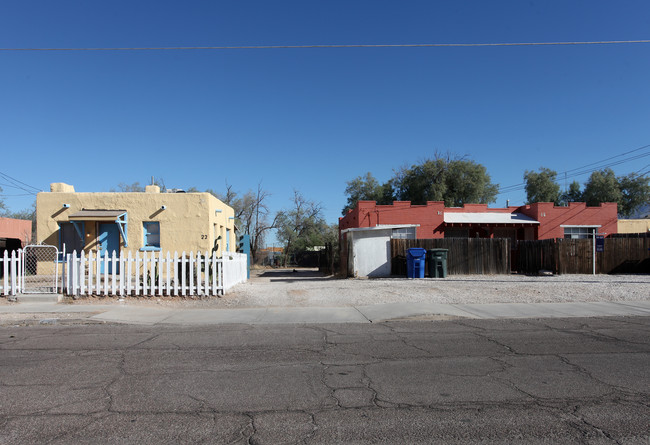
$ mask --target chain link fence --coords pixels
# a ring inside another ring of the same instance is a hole
[[[23,293],[57,293],[58,287],[59,268],[58,261],[58,250],[55,246],[41,245],[29,245],[24,248],[23,255],[24,255],[23,268]]]

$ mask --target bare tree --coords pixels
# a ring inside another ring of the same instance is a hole
[[[268,231],[275,228],[275,220],[269,221],[270,212],[267,205],[268,199],[271,195],[268,191],[264,190],[260,181],[257,186],[257,191],[250,190],[240,197],[230,184],[226,183],[226,190],[225,194],[218,194],[211,190],[207,190],[226,204],[230,206],[234,209],[236,222],[241,232],[250,236],[252,262],[256,260],[260,248],[263,246],[265,237]]]
[[[251,207],[255,211],[251,212],[252,221],[249,233],[251,237],[251,252],[253,259],[257,259],[257,253],[264,242],[266,234],[268,231],[276,227],[277,221],[277,214],[272,221],[269,221],[270,212],[266,204],[267,199],[271,194],[262,188],[262,183],[259,182]]]
[[[119,183],[117,186],[117,191],[114,187],[109,190],[112,192],[145,192],[145,186],[141,185],[139,181],[137,181],[130,184],[124,183]],[[160,187],[161,192],[166,192],[166,186],[163,178],[156,178],[152,177],[152,185],[156,185]]]
[[[301,248],[308,247],[309,244],[313,244],[313,240],[318,237],[326,225],[322,216],[322,205],[313,201],[308,200],[298,191],[294,189],[294,193],[292,205],[290,209],[280,211],[276,216],[277,239],[284,243],[284,265],[286,268],[290,256],[297,247]]]

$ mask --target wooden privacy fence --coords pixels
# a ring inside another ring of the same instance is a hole
[[[517,242],[518,256],[517,271],[529,274],[535,274],[542,270],[547,270],[557,274],[589,274],[594,272],[593,239],[558,239],[556,240],[524,241]],[[596,273],[650,273],[650,238],[605,238],[603,252],[596,252]]]
[[[542,270],[548,270],[557,274],[593,274],[593,255],[594,243],[592,239],[551,239],[553,240],[521,241],[517,242],[518,254],[517,270],[522,273],[535,274]],[[604,247],[603,252],[596,252],[596,273],[650,273],[650,237],[612,237],[604,239]]]
[[[538,274],[540,270],[547,270],[557,274],[591,274],[593,270],[593,239],[556,239],[529,241],[518,241],[511,251],[510,239],[462,238],[446,238],[448,239],[391,240],[391,275],[406,275],[406,252],[408,248],[419,247],[427,249],[440,248],[448,249],[448,274],[506,274],[512,271],[527,274]],[[609,237],[604,239],[604,252],[596,252],[596,273],[650,273],[650,237]]]
[[[215,254],[210,257],[207,252],[187,255],[184,251],[180,257],[175,251],[173,258],[169,252],[165,255],[161,252],[150,254],[146,251],[141,257],[138,251],[134,258],[131,253],[116,256],[115,251],[110,258],[106,252],[104,256],[74,252],[66,256],[63,278],[63,294],[75,296],[92,295],[137,296],[212,296],[224,293],[236,284],[247,281],[247,263],[245,254],[233,253],[224,253],[223,258],[217,258]]]
[[[650,237],[634,238],[605,238],[604,243],[604,252],[597,252],[597,273],[650,273]]]
[[[538,274],[540,270],[556,271],[556,265],[558,261],[558,252],[555,239],[550,239],[546,240],[524,241],[517,241],[516,248],[514,270],[520,273],[529,274]]]
[[[418,239],[414,240],[402,239],[391,239],[391,275],[406,275],[406,253],[409,248],[418,247],[426,249],[442,248],[448,249],[447,262],[447,271],[449,275],[460,274],[511,274],[510,255],[510,240],[506,238],[491,239],[485,238],[445,238],[441,239]]]

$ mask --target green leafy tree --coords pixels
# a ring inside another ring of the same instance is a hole
[[[330,243],[334,246],[334,252],[338,251],[339,235],[339,226],[337,222],[332,224],[326,225],[325,230],[321,234],[321,243],[317,245],[322,245]]]
[[[571,202],[583,202],[583,195],[581,190],[580,185],[577,181],[573,181],[569,186],[568,190],[561,194],[560,199],[560,204],[566,206]]]
[[[446,178],[447,166],[447,160],[440,158],[426,160],[420,164],[413,165],[409,168],[403,167],[397,171],[393,179],[393,183],[395,187],[397,198],[402,201],[410,201],[414,204],[426,204],[427,201],[443,201],[447,190]]]
[[[524,174],[525,188],[527,196],[527,203],[546,202],[552,202],[559,205],[560,199],[560,187],[556,182],[557,172],[547,168],[541,167],[538,172],[530,171],[526,170]]]
[[[621,194],[621,199],[619,203],[618,210],[620,215],[627,218],[634,214],[635,211],[650,202],[650,176],[646,175],[641,175],[627,174],[629,175],[618,177]]]
[[[351,209],[355,207],[357,202],[363,200],[377,201],[381,200],[383,192],[383,188],[369,171],[365,176],[360,176],[346,183],[345,193],[347,196],[347,203],[342,212],[344,215]]]
[[[584,201],[590,206],[595,206],[605,202],[613,202],[620,203],[623,197],[619,182],[612,170],[610,168],[592,172],[584,187],[583,196]]]
[[[396,199],[396,197],[393,180],[392,179],[381,185],[380,196],[376,203],[383,205],[389,205],[393,203]]]
[[[450,154],[443,156],[436,154],[435,158],[426,160],[409,168],[403,167],[397,171],[392,180],[392,184],[397,199],[417,204],[424,204],[428,201],[444,201],[446,206],[460,206],[470,203],[490,203],[495,201],[498,193],[498,185],[492,183],[490,176],[484,166],[473,161],[462,158],[452,158]]]
[[[484,166],[473,161],[462,158],[452,158],[450,154],[442,155],[437,154],[432,158],[410,166],[404,166],[394,171],[393,177],[381,186],[370,173],[359,177],[347,183],[346,193],[348,201],[343,213],[354,207],[359,200],[373,200],[380,204],[390,204],[395,200],[409,201],[414,204],[424,204],[428,201],[444,201],[447,206],[461,206],[467,203],[490,203],[495,201],[498,193],[498,185],[491,182],[491,178]]]
[[[498,185],[492,184],[488,173],[484,166],[473,161],[467,160],[454,160],[448,163],[445,178],[446,190],[444,194],[445,205],[450,206],[459,207],[467,203],[485,203],[494,202],[498,193]]]

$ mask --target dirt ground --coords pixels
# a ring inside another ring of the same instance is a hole
[[[269,269],[252,271],[250,280],[231,289],[225,296],[185,298],[181,297],[92,297],[66,301],[70,304],[129,304],[178,307],[242,308],[263,307],[312,307],[355,306],[388,303],[411,302],[456,303],[561,302],[635,301],[650,300],[650,275],[570,275],[548,276],[498,275],[456,275],[441,279],[419,279],[411,280],[404,278],[366,279],[348,279],[325,276],[313,269]]]

